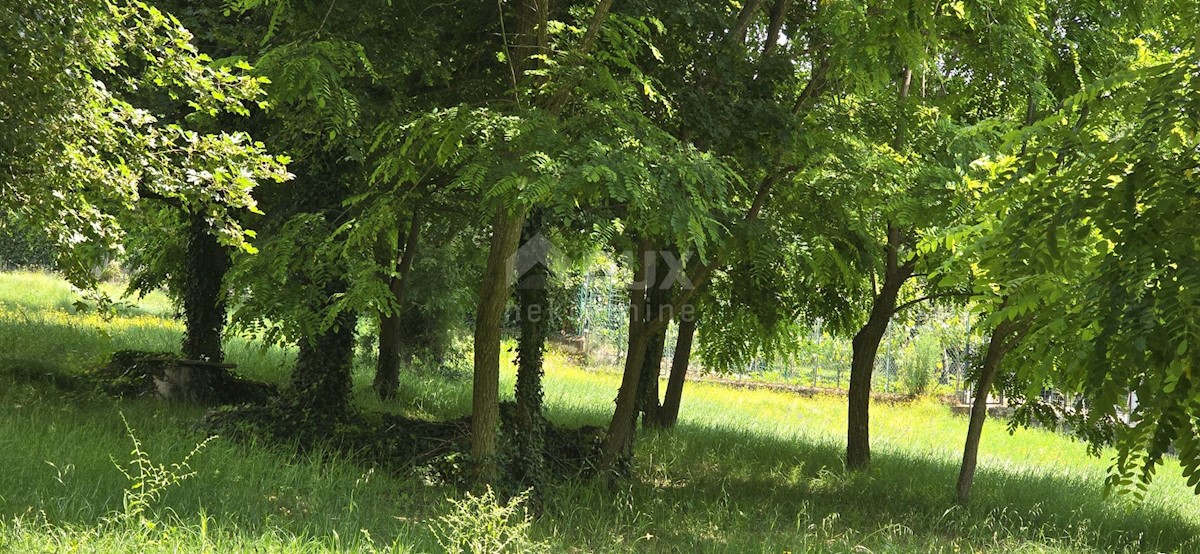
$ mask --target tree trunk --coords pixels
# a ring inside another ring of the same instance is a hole
[[[686,379],[697,321],[694,317],[680,317],[677,340],[669,377],[662,406],[654,419],[650,420],[652,426],[660,428],[672,428],[676,425],[680,410],[682,393]]]
[[[1010,320],[1004,320],[993,329],[980,371],[973,401],[961,468],[956,488],[957,501],[964,506],[968,503],[975,473],[979,447],[983,426],[987,416],[987,397],[1004,358],[1013,345],[1012,338],[1015,333],[1015,324]]]
[[[639,386],[640,406],[643,427],[653,427],[661,410],[659,382],[662,362],[664,355],[666,335],[666,327],[651,334],[647,342],[647,347],[643,362],[643,369]]]
[[[630,288],[628,323],[629,328],[625,362],[613,417],[603,442],[600,469],[622,469],[632,453],[632,446],[637,416],[639,412],[639,393],[645,356],[652,334],[657,331],[653,323],[647,321],[645,312],[648,290],[654,281],[651,267],[652,261],[647,259],[650,248],[647,242],[639,246],[639,258],[635,272],[635,283]]]
[[[343,312],[337,316],[332,327],[321,333],[300,342],[297,360],[293,371],[291,397],[301,418],[313,424],[306,427],[319,428],[330,422],[341,419],[351,412],[351,397],[352,387],[351,374],[354,351],[354,339],[356,316],[352,313]],[[345,290],[345,283],[335,283],[325,288],[328,294],[333,295]]]
[[[518,267],[527,271],[518,278],[517,289],[521,335],[518,344],[518,364],[515,389],[515,415],[511,437],[513,444],[513,459],[510,465],[511,477],[518,490],[533,488],[535,497],[540,497],[544,468],[544,437],[545,427],[542,411],[543,391],[542,386],[544,350],[548,327],[549,305],[547,285],[549,273],[544,255],[530,242],[542,234],[542,213],[537,209],[527,220],[521,242],[523,246],[519,255],[534,258],[518,260]]]
[[[602,446],[602,458],[600,468],[617,468],[627,463],[632,453],[632,446],[638,409],[637,402],[637,392],[649,336],[641,330],[630,334],[621,383],[616,401],[616,407]],[[631,320],[630,324],[642,327],[642,323],[636,323]]]
[[[211,233],[209,224],[202,213],[189,213],[188,236],[184,272],[183,308],[186,328],[182,346],[184,358],[219,362],[223,360],[222,335],[226,321],[227,295],[224,289],[224,277],[230,266],[229,254]]]
[[[421,212],[414,210],[406,237],[398,231],[397,242],[402,241],[403,253],[396,263],[395,274],[388,278],[389,289],[396,303],[396,310],[389,314],[380,313],[378,357],[373,387],[380,400],[389,400],[395,397],[399,382],[399,374],[404,348],[404,329],[402,321],[405,299],[404,289],[414,261],[422,223]]]
[[[743,5],[734,26],[729,32],[728,38],[740,42],[745,42],[748,30],[752,23],[754,17],[763,0],[747,0]]]
[[[667,325],[649,333],[641,378],[639,382],[639,406],[644,426],[652,425],[651,421],[656,420],[661,407],[659,393],[659,380],[666,339]],[[673,283],[667,282],[669,271],[656,269],[652,273],[653,277],[648,284],[651,288],[647,292],[643,319],[648,322],[655,318],[669,317],[669,312],[672,307],[672,293]]]
[[[867,467],[870,463],[869,410],[872,374],[878,349],[896,308],[899,290],[913,272],[912,263],[898,264],[898,250],[901,239],[901,232],[896,226],[889,225],[884,279],[879,293],[875,296],[868,320],[854,337],[852,343],[852,357],[848,398],[848,416],[846,461],[848,469],[857,470]]]
[[[394,398],[399,384],[399,374],[402,363],[403,337],[400,308],[397,308],[397,313],[387,314],[380,313],[378,355],[373,386],[376,395],[382,400],[386,401]],[[401,287],[398,283],[398,279],[393,277],[389,279],[389,287],[395,295]]]
[[[474,365],[471,440],[472,455],[475,465],[475,481],[480,484],[494,484],[498,478],[497,455],[497,444],[499,420],[499,368],[501,321],[508,297],[510,260],[517,247],[524,218],[524,211],[510,211],[506,206],[499,206],[493,220],[490,247],[476,314],[474,341]]]

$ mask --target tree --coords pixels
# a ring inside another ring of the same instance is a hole
[[[650,426],[661,428],[673,428],[677,423],[682,402],[682,395],[688,372],[699,315],[695,314],[693,306],[693,315],[689,317],[681,314],[678,321],[677,334],[677,341],[674,348],[667,385],[661,406],[657,411],[657,415],[649,420]]]
[[[405,293],[411,275],[418,246],[418,242],[424,222],[421,209],[415,208],[410,218],[407,231],[397,235],[395,240],[399,247],[400,255],[394,266],[394,272],[386,277],[388,287],[398,306],[393,313],[380,313],[379,322],[379,342],[377,366],[373,386],[380,399],[388,400],[394,397],[399,381],[399,373],[402,360],[405,329],[403,325],[403,312],[407,299]],[[378,262],[385,267],[396,259],[395,250],[386,244],[380,246],[383,251]]]
[[[180,204],[224,244],[254,250],[235,213],[258,210],[251,192],[260,180],[286,181],[285,158],[272,156],[245,132],[207,132],[211,119],[221,113],[244,114],[262,99],[261,80],[246,74],[247,64],[215,65],[192,44],[192,35],[174,18],[140,2],[9,2],[2,8],[3,62],[17,77],[0,84],[0,110],[2,114],[0,188],[4,207],[45,228],[58,244],[59,266],[76,284],[92,285],[91,259],[118,248],[123,226],[142,197],[164,197]],[[155,99],[168,98],[182,113],[164,114]]]
[[[233,6],[244,12],[261,52],[236,51],[238,56],[253,56],[258,71],[269,79],[275,109],[257,122],[299,160],[295,166],[297,177],[291,190],[263,196],[269,215],[260,221],[262,256],[237,258],[230,276],[240,294],[233,321],[242,329],[257,333],[266,340],[292,342],[300,345],[287,400],[304,429],[310,430],[352,415],[350,365],[354,354],[354,335],[359,314],[379,308],[390,292],[378,275],[374,254],[380,234],[351,233],[360,213],[347,204],[364,189],[370,174],[365,158],[372,138],[368,129],[380,113],[387,113],[389,95],[370,86],[379,76],[365,46],[357,40],[371,17],[363,6],[334,8],[305,2],[274,4],[270,10],[261,10],[263,2],[249,1]],[[244,20],[228,20],[234,37]],[[393,234],[397,220],[393,213],[389,219]]]
[[[1062,272],[1025,234],[1006,231],[1019,223],[1026,177],[1037,168],[1029,155],[1028,132],[1046,114],[1037,106],[1062,105],[1084,87],[1101,81],[1113,68],[1128,67],[1140,56],[1137,47],[1124,39],[1140,34],[1145,21],[1142,4],[1122,4],[1116,12],[1096,12],[1086,4],[1065,2],[1046,12],[1047,23],[1039,26],[1044,52],[1027,82],[1026,104],[1021,123],[1016,112],[996,114],[991,121],[1003,134],[990,141],[989,152],[1016,151],[1023,164],[1015,169],[992,163],[989,153],[978,166],[981,176],[968,175],[965,182],[971,211],[961,224],[925,238],[917,249],[924,251],[947,249],[944,266],[933,270],[939,280],[965,284],[972,289],[972,308],[980,314],[980,328],[989,334],[986,350],[979,362],[975,392],[956,492],[959,503],[968,503],[986,413],[986,400],[993,387],[1002,385],[1008,398],[1025,398],[1018,417],[1025,421],[1033,410],[1042,412],[1038,397],[1042,387],[1061,386],[1045,376],[1035,377],[1020,367],[1044,365],[1048,352],[1022,343],[1030,332],[1052,320],[1051,314],[1069,312],[1079,302],[1077,282],[1088,279],[1085,272]],[[1088,257],[1091,246],[1085,242],[1058,245],[1057,250],[1069,258]],[[1071,124],[1074,133],[1080,131],[1088,118],[1084,109]],[[1018,359],[1007,372],[1001,371],[1005,358],[1016,349]],[[1075,427],[1086,435],[1096,435],[1098,430],[1077,421]],[[1072,155],[1068,147],[1060,146],[1055,157],[1061,160]],[[1056,333],[1058,343],[1065,338]]]
[[[548,334],[550,307],[549,296],[549,261],[539,250],[537,242],[544,239],[543,211],[536,209],[528,216],[521,238],[522,249],[517,261],[518,270],[526,268],[518,277],[516,289],[520,335],[517,347],[517,372],[515,388],[515,413],[510,434],[513,443],[510,478],[518,490],[533,488],[534,497],[539,498],[542,491],[545,456],[545,421],[542,412],[543,391],[542,383],[545,342]]]
[[[1043,63],[1047,44],[1034,22],[1045,20],[1045,6],[1014,1],[998,11],[965,5],[898,5],[840,12],[840,16],[860,25],[867,39],[838,46],[856,54],[838,58],[849,62],[836,70],[852,93],[845,98],[849,128],[858,130],[837,141],[854,153],[831,159],[858,179],[857,213],[848,225],[876,244],[869,251],[875,260],[865,298],[870,308],[864,323],[854,335],[847,433],[847,466],[855,470],[870,463],[869,410],[871,381],[877,349],[893,316],[920,301],[962,295],[967,291],[951,280],[925,278],[940,262],[916,248],[921,237],[955,225],[971,198],[952,184],[960,181],[968,163],[988,148],[988,118],[1011,113],[1021,104],[997,86],[1014,83],[1027,88]],[[832,182],[842,178],[831,174]]]
[[[646,290],[631,288],[629,338],[617,404],[604,441],[602,468],[614,468],[631,456],[636,419],[643,397],[642,384],[655,382],[643,375],[648,345],[707,283],[713,272],[726,262],[731,251],[728,236],[758,220],[775,185],[789,173],[787,147],[796,137],[796,122],[826,85],[823,40],[815,37],[813,22],[802,19],[809,13],[799,12],[801,21],[795,33],[798,45],[791,53],[807,52],[813,58],[793,65],[772,57],[775,64],[760,63],[751,56],[759,51],[758,40],[745,40],[749,28],[754,24],[760,3],[751,1],[738,10],[731,26],[725,8],[690,4],[671,25],[667,70],[655,75],[664,82],[669,110],[656,114],[656,123],[671,132],[675,139],[703,148],[715,160],[730,167],[745,163],[739,178],[729,180],[731,187],[709,193],[691,204],[708,210],[702,217],[691,217],[718,229],[718,233],[702,232],[704,225],[670,236],[664,233],[642,233],[638,241],[672,245],[680,251],[694,250],[696,254],[688,265],[683,286],[676,291],[668,307],[646,315]],[[747,109],[759,116],[760,128],[781,130],[783,148],[763,150],[761,143],[729,131],[747,122],[743,116],[729,108]],[[637,268],[638,282],[654,275],[645,267]],[[661,221],[674,222],[679,218],[658,214]],[[693,48],[694,43],[711,45],[711,50]],[[727,79],[732,74],[744,74],[744,80]],[[758,71],[770,74],[759,80]],[[785,6],[775,12],[787,13]],[[684,205],[677,200],[669,205]]]
[[[526,206],[513,207],[502,202],[496,209],[492,224],[492,236],[475,319],[474,350],[474,374],[472,398],[471,454],[476,465],[475,476],[477,482],[487,484],[496,482],[498,477],[497,452],[499,417],[499,369],[500,325],[508,296],[509,262],[516,250],[526,215]],[[527,76],[528,71],[538,68],[537,56],[544,55],[548,46],[550,9],[549,0],[529,0],[518,4],[516,19],[519,23],[513,36],[502,37],[506,45],[511,42],[518,53],[508,60],[515,89]],[[527,363],[540,362],[540,353],[536,355],[529,349],[540,350],[540,345],[527,345],[524,353]],[[598,13],[601,20],[607,13]],[[611,0],[603,8],[606,12]]]
[[[1168,31],[1142,42],[1133,69],[1090,84],[1065,102],[1062,110],[1041,120],[1020,137],[1030,143],[1024,155],[1005,156],[989,162],[989,169],[1005,180],[1022,167],[1031,167],[1018,186],[1006,189],[1005,198],[1013,208],[1000,236],[1024,246],[1027,258],[1039,263],[1049,277],[1063,279],[1064,288],[1044,289],[1025,303],[1040,301],[1062,308],[1037,322],[1022,343],[1022,349],[1041,353],[1041,363],[1022,367],[1030,386],[1050,381],[1063,390],[1081,392],[1089,409],[1084,418],[1089,440],[1097,447],[1111,441],[1118,452],[1108,483],[1111,487],[1143,490],[1172,443],[1176,446],[1184,474],[1192,485],[1200,480],[1194,407],[1196,395],[1189,369],[1195,362],[1197,267],[1194,235],[1182,230],[1194,225],[1197,122],[1186,114],[1195,108],[1196,20],[1194,10],[1169,2],[1154,28]],[[1127,425],[1116,422],[1131,390],[1139,398]],[[1043,237],[1044,246],[1032,242],[1031,237]],[[1065,295],[1074,303],[1057,302]]]
[[[420,178],[421,172],[412,168],[440,167],[454,176],[450,186],[463,188],[484,198],[491,223],[491,236],[475,320],[475,376],[473,393],[472,446],[479,482],[493,482],[497,477],[499,340],[501,318],[508,299],[509,262],[515,250],[528,208],[548,198],[556,183],[570,180],[562,175],[567,158],[577,163],[602,154],[601,150],[586,151],[593,143],[579,138],[579,133],[588,129],[575,123],[580,105],[578,90],[586,90],[596,66],[589,56],[597,44],[611,1],[599,2],[577,35],[568,27],[561,36],[554,36],[555,50],[550,50],[550,4],[541,1],[519,2],[512,12],[503,14],[499,58],[504,61],[503,72],[489,73],[496,78],[482,88],[491,100],[498,100],[505,108],[497,110],[464,105],[420,112],[397,132],[382,167],[390,177],[406,184]],[[446,149],[447,143],[459,146],[457,150]],[[600,77],[612,77],[604,68]]]

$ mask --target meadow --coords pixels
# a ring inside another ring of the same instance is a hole
[[[1169,460],[1143,499],[1104,494],[1108,454],[1092,458],[1083,444],[1046,430],[1020,429],[1009,435],[1002,421],[990,420],[985,430],[972,505],[960,508],[951,501],[967,421],[933,398],[872,406],[873,465],[868,472],[847,473],[841,465],[846,411],[844,398],[688,383],[678,429],[639,435],[632,477],[613,486],[603,478],[552,484],[542,514],[530,523],[523,549],[579,552],[1200,552],[1200,501],[1178,475],[1178,464]],[[398,475],[362,466],[320,450],[299,456],[278,446],[239,444],[217,437],[190,459],[191,478],[159,487],[154,480],[125,476],[139,452],[168,471],[206,438],[194,429],[204,410],[144,400],[118,400],[85,391],[67,393],[53,387],[53,375],[73,375],[98,365],[115,349],[176,350],[182,329],[167,298],[157,294],[125,304],[111,320],[75,309],[78,294],[56,276],[14,271],[0,277],[0,552],[439,552],[452,532],[480,533],[460,490],[430,478],[420,467]],[[610,417],[619,375],[581,367],[554,351],[548,357],[545,382],[548,417],[559,426],[603,425]],[[354,372],[359,406],[430,419],[459,417],[470,411],[470,381],[464,374],[404,372],[400,401],[383,405],[370,394],[371,362],[364,356]],[[284,383],[294,351],[235,337],[227,344],[228,358],[248,377]],[[501,394],[512,395],[513,367],[505,363]],[[131,518],[130,498],[147,500],[146,510]],[[135,491],[161,488],[161,498],[140,497]]]

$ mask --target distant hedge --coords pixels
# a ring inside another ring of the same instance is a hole
[[[0,268],[11,269],[37,267],[53,267],[55,261],[54,244],[44,233],[37,229],[30,228],[10,214],[0,214]]]

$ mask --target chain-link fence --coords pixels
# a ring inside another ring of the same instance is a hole
[[[928,393],[953,394],[961,399],[969,396],[971,359],[979,346],[976,339],[968,340],[965,332],[959,339],[962,343],[946,343],[927,338],[929,331],[925,325],[894,325],[882,343],[876,356],[872,390],[879,393],[908,395]],[[852,348],[850,339],[823,334],[818,328],[800,342],[799,351],[773,359],[757,359],[737,374],[736,378],[770,381],[817,389],[844,391],[849,387]]]
[[[601,272],[593,272],[586,275],[579,289],[577,314],[579,319],[577,327],[580,334],[580,349],[586,363],[593,365],[609,366],[618,364],[623,358],[627,344],[628,312],[628,293],[606,274]]]
[[[873,390],[880,393],[905,395],[926,393],[953,394],[962,402],[970,398],[970,373],[971,361],[983,344],[971,332],[971,315],[964,310],[934,310],[913,322],[892,322],[877,354]],[[757,381],[836,391],[847,391],[852,351],[850,338],[831,335],[817,324],[785,355],[753,360],[745,366],[724,371],[695,371],[702,363],[693,358],[691,374],[699,377],[705,374],[731,379]],[[576,311],[579,350],[587,364],[595,366],[621,366],[627,343],[628,293],[622,282],[603,272],[585,275],[578,290]],[[661,372],[665,376],[674,354],[676,328],[673,324],[669,328]]]

